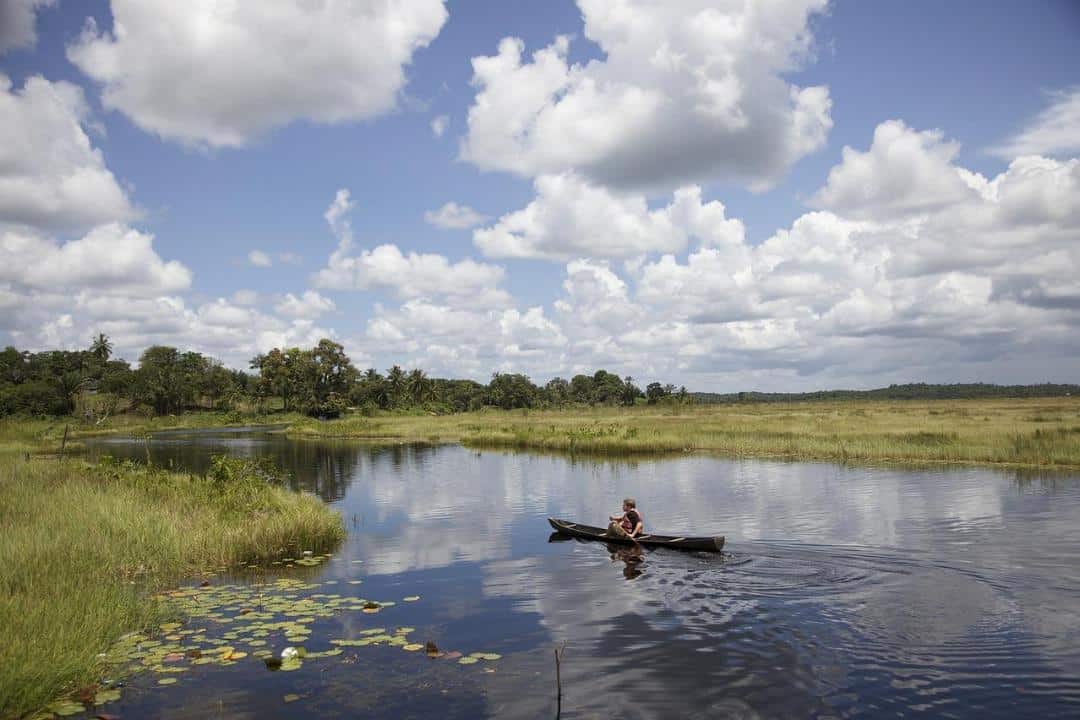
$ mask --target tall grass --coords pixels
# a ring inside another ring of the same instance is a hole
[[[0,647],[0,717],[16,717],[34,711],[59,696],[98,681],[102,669],[97,658],[122,633],[154,625],[171,611],[151,599],[151,592],[187,575],[248,561],[269,559],[304,549],[327,550],[345,536],[340,516],[316,498],[267,484],[258,469],[241,463],[224,463],[207,477],[193,477],[127,464],[94,467],[84,462],[34,458],[11,452],[0,454],[0,625],[5,631]]]
[[[476,447],[508,447],[611,454],[706,451],[729,455],[839,460],[1080,467],[1080,398],[1058,398],[945,401],[865,401],[580,409],[559,411],[487,411],[448,416],[354,416],[327,422],[304,420],[291,426],[288,434],[297,437],[323,437],[440,442],[457,441]]]

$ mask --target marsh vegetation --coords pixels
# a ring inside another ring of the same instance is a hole
[[[152,593],[187,576],[253,562],[265,562],[307,549],[323,552],[344,539],[342,518],[316,497],[295,493],[275,483],[267,468],[252,461],[220,458],[205,476],[174,473],[130,463],[89,464],[85,462],[0,451],[0,590],[0,622],[6,637],[0,648],[0,717],[18,717],[38,709],[62,695],[94,687],[104,666],[100,657],[120,635],[154,626],[180,612],[173,604],[153,598]]]
[[[711,452],[730,456],[930,463],[959,463],[1070,467],[1080,467],[1080,398],[1059,398],[922,401],[864,401],[649,406],[543,411],[477,412],[443,416],[352,416],[326,423],[303,419],[289,427],[290,436],[463,443],[475,447],[499,447],[606,453]]]

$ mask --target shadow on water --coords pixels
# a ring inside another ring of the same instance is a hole
[[[114,438],[90,444],[90,452],[152,461],[200,472],[214,452],[267,457],[293,474],[295,485],[335,503],[349,522],[349,539],[332,560],[303,572],[311,594],[398,601],[375,615],[346,613],[316,620],[308,645],[322,648],[332,638],[354,637],[365,628],[407,626],[446,651],[497,653],[499,661],[464,665],[390,647],[366,647],[308,664],[294,673],[267,673],[257,664],[191,669],[192,680],[161,689],[137,677],[116,711],[130,717],[444,717],[626,717],[872,717],[913,714],[966,717],[1076,717],[1080,712],[1080,488],[1077,475],[964,468],[911,469],[725,459],[690,455],[661,459],[584,458],[444,446],[372,445],[303,441],[262,431],[155,436],[147,446]],[[626,495],[634,495],[654,531],[728,535],[723,555],[609,546],[548,535],[547,516],[592,520],[608,516]],[[560,705],[551,648],[563,647]]]

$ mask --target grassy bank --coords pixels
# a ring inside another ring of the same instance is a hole
[[[0,624],[6,636],[0,646],[0,717],[20,717],[61,696],[94,683],[102,677],[98,657],[124,632],[155,625],[170,610],[151,601],[149,593],[189,575],[255,560],[268,560],[305,549],[328,550],[345,536],[340,516],[316,498],[295,493],[267,483],[261,469],[243,460],[220,464],[206,479],[129,465],[94,466],[78,461],[26,457],[22,452],[2,452],[0,458]]]
[[[584,409],[573,411],[490,411],[447,416],[353,416],[326,423],[303,419],[289,427],[290,436],[437,442],[458,441],[470,446],[544,449],[575,452],[614,453],[705,451],[734,456],[933,463],[994,464],[1039,467],[1080,467],[1080,398],[1064,398],[930,401],[824,402]]]
[[[67,429],[68,449],[77,449],[80,438],[115,434],[136,436],[165,430],[196,429],[272,424],[288,424],[302,421],[305,416],[290,412],[249,413],[205,411],[171,415],[147,417],[133,414],[112,416],[99,423],[82,422],[75,417],[43,418],[26,418],[12,417],[0,419],[0,452],[9,451],[55,453],[59,450]]]

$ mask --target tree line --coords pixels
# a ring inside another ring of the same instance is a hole
[[[56,416],[78,414],[97,421],[122,409],[162,415],[202,409],[268,408],[271,399],[279,398],[283,409],[318,417],[337,417],[350,407],[362,412],[423,410],[442,413],[461,412],[485,408],[554,408],[575,405],[623,405],[692,402],[687,389],[654,382],[641,389],[630,376],[623,378],[604,370],[565,379],[558,376],[539,386],[523,374],[495,372],[486,385],[472,380],[432,378],[421,368],[406,370],[395,364],[383,374],[374,368],[358,371],[340,344],[324,338],[312,348],[275,348],[250,360],[250,372],[230,369],[212,357],[159,344],[145,349],[134,368],[125,360],[113,358],[113,345],[107,336],[99,333],[85,350],[28,352],[9,346],[0,355],[0,415]]]
[[[1074,384],[1046,383],[1026,385],[1000,385],[985,383],[959,383],[943,384],[910,383],[906,384],[893,384],[887,387],[867,390],[828,390],[800,393],[764,393],[760,392],[714,393],[695,392],[690,394],[695,402],[705,404],[742,403],[774,403],[851,400],[947,400],[958,399],[1059,397],[1080,394],[1080,385]]]

